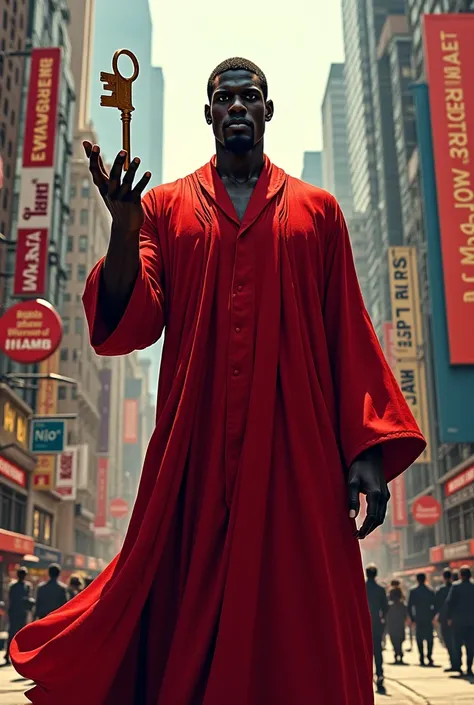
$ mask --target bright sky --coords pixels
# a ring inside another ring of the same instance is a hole
[[[266,151],[273,161],[294,176],[301,176],[303,151],[321,149],[321,105],[330,64],[343,61],[342,25],[340,3],[335,0],[256,0],[239,4],[218,0],[150,0],[154,26],[153,64],[163,66],[165,81],[165,131],[164,180],[171,181],[192,171],[207,161],[215,150],[212,134],[203,117],[208,76],[217,64],[232,56],[242,56],[258,64],[266,75],[269,83],[269,95],[275,102],[275,117],[267,127]]]

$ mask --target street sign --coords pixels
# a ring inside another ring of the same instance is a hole
[[[38,363],[52,356],[59,346],[62,338],[63,330],[61,319],[52,305],[46,301],[39,299],[23,301],[12,306],[0,319],[0,350],[14,361],[23,364]]]
[[[114,518],[123,518],[129,514],[130,508],[128,502],[122,498],[116,498],[111,500],[109,507],[109,511],[110,515]]]
[[[34,454],[45,454],[49,455],[63,452],[65,446],[66,430],[66,420],[55,418],[52,419],[42,418],[37,419],[33,418],[31,422],[31,452]]]
[[[431,496],[426,495],[419,498],[413,503],[412,510],[412,515],[416,522],[425,526],[431,526],[437,524],[442,515],[442,507],[439,501],[435,498]]]

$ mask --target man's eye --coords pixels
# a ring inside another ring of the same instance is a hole
[[[223,101],[227,100],[227,95],[225,94],[219,94],[216,99],[218,103],[219,102],[225,102]]]
[[[246,100],[251,102],[256,100],[257,99],[257,95],[252,93],[246,95]]]

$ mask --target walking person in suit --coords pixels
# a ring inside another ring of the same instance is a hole
[[[385,627],[385,622],[388,610],[388,602],[385,590],[376,580],[378,571],[376,565],[369,565],[366,569],[366,585],[367,595],[371,620],[374,658],[375,663],[377,692],[385,694],[383,663],[382,643]]]
[[[450,662],[450,666],[444,670],[447,672],[453,672],[456,670],[453,660],[453,630],[447,617],[447,606],[446,602],[453,583],[451,570],[448,568],[443,571],[444,585],[437,590],[435,597],[435,605],[436,619],[439,623],[441,632],[441,636],[449,655]]]
[[[460,570],[460,580],[452,585],[446,601],[446,617],[453,630],[453,660],[454,670],[462,674],[462,645],[466,647],[467,673],[468,677],[473,677],[474,645],[474,584],[469,566],[463,566]]]
[[[67,586],[59,581],[61,570],[60,566],[56,564],[51,564],[48,570],[49,580],[39,585],[37,592],[35,619],[41,619],[65,604],[68,600],[67,590]]]
[[[426,665],[424,650],[424,644],[427,643],[427,660],[429,666],[434,666],[432,655],[434,642],[433,631],[433,621],[435,614],[435,593],[430,588],[426,586],[426,575],[420,572],[416,577],[418,585],[410,591],[408,610],[411,621],[415,624],[416,630],[416,639],[419,652],[421,667]]]

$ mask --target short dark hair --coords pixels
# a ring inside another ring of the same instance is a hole
[[[418,582],[418,583],[422,584],[426,582],[426,574],[421,572],[416,575],[416,579]]]
[[[448,568],[443,571],[443,578],[447,579],[451,579],[452,577],[452,573],[450,569]]]
[[[253,74],[258,77],[265,100],[267,99],[268,93],[268,86],[266,77],[262,70],[254,63],[242,57],[233,57],[221,62],[212,72],[208,80],[207,89],[207,93],[210,102],[213,91],[213,85],[216,78],[227,71],[232,71],[243,70]]]
[[[52,563],[49,567],[48,571],[50,578],[54,579],[59,577],[61,572],[61,568],[60,567],[57,563]]]
[[[378,570],[375,564],[371,564],[366,567],[366,577],[369,578],[373,579],[377,576],[378,572]]]
[[[17,574],[18,579],[24,579],[28,575],[28,571],[26,567],[23,566],[18,569]]]
[[[460,573],[461,579],[469,580],[472,577],[472,573],[470,567],[466,565],[465,565],[460,568]]]

